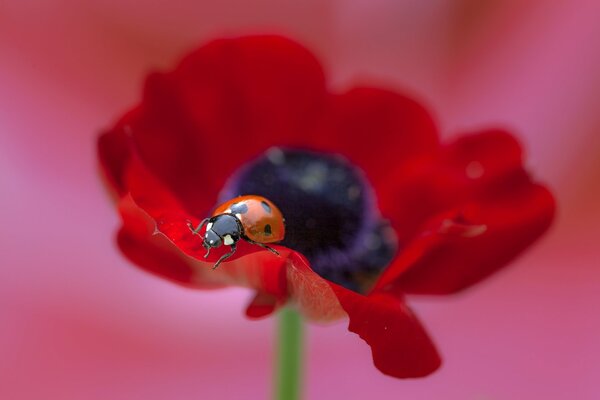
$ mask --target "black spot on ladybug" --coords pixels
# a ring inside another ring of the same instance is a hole
[[[244,203],[237,203],[235,204],[234,204],[230,207],[232,215],[233,214],[245,214],[248,210],[248,206]]]
[[[272,212],[271,209],[270,205],[266,202],[265,201],[261,201],[261,204],[263,208],[266,212],[270,214]]]
[[[264,229],[264,233],[267,235],[271,235],[272,233],[272,229],[270,224],[267,224]]]

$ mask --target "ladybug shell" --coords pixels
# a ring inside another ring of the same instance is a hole
[[[233,214],[240,220],[244,229],[244,233],[246,237],[253,241],[261,243],[271,243],[283,240],[285,233],[284,219],[280,210],[269,200],[261,196],[255,195],[247,195],[234,198],[222,204],[215,209],[213,216],[224,214]]]

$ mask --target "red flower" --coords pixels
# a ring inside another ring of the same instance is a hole
[[[314,321],[328,321],[348,315],[350,331],[357,333],[371,346],[375,365],[385,374],[401,378],[425,376],[438,368],[441,359],[424,329],[405,303],[404,294],[450,294],[471,286],[510,262],[549,227],[554,211],[554,201],[547,189],[533,182],[523,168],[521,148],[515,139],[504,131],[489,130],[466,135],[446,144],[440,144],[432,118],[419,103],[392,91],[373,88],[356,88],[342,94],[329,91],[319,62],[300,45],[280,37],[260,36],[213,41],[188,55],[173,72],[152,74],[146,81],[142,101],[99,139],[99,158],[108,183],[116,194],[123,223],[117,241],[124,254],[141,268],[185,286],[203,288],[239,285],[255,289],[257,294],[246,310],[249,317],[263,317],[290,300],[296,303],[305,316]],[[236,255],[214,271],[210,268],[221,254],[217,251],[204,261],[201,240],[191,234],[186,221],[199,222],[217,204],[220,190],[224,199],[236,194],[269,194],[285,213],[290,240],[277,247],[282,257],[241,242]]]

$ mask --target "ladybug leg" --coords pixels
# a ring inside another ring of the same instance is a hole
[[[265,244],[258,242],[252,240],[248,238],[245,238],[245,240],[251,244],[260,246],[261,247],[268,250],[274,254],[278,256],[280,255],[278,251]]]
[[[271,247],[263,244],[257,243],[260,246],[268,250],[274,254],[278,256],[281,254],[278,251]]]
[[[231,245],[231,250],[230,252],[223,255],[215,264],[212,269],[215,270],[220,264],[220,263],[224,261],[230,257],[235,253],[236,249],[236,245],[235,243]]]
[[[209,218],[204,218],[206,219],[202,220],[200,224],[195,228],[193,226],[191,222],[192,221],[187,221],[187,224],[193,234],[198,234],[199,232],[209,220]]]

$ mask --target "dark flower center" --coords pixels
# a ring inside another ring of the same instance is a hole
[[[322,277],[356,291],[363,292],[367,290],[376,276],[387,266],[396,254],[397,246],[395,235],[388,223],[379,216],[372,188],[362,172],[339,155],[292,149],[272,148],[264,154],[240,168],[228,182],[221,194],[222,201],[241,195],[252,194],[264,196],[274,202],[280,209],[285,217],[286,235],[281,244],[301,253],[310,261],[312,269]]]

